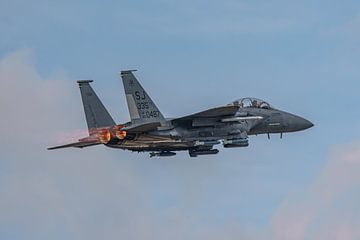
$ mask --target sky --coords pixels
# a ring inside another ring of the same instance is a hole
[[[360,239],[360,113],[358,108],[360,81],[360,2],[355,0],[335,1],[251,0],[216,0],[92,1],[0,0],[0,194],[0,239],[22,240],[63,239],[158,239],[250,239],[291,240],[332,239],[351,240]],[[203,156],[193,160],[185,151],[172,158],[150,158],[146,155],[98,146],[81,150],[75,148],[47,152],[46,147],[73,140],[88,134],[76,79],[94,79],[93,87],[117,123],[128,122],[129,116],[119,74],[123,69],[138,69],[136,75],[166,117],[176,117],[229,103],[236,99],[249,96],[265,99],[277,108],[305,117],[316,126],[303,132],[285,134],[283,139],[274,134],[269,142],[266,136],[250,137],[250,148],[224,149],[216,156]]]

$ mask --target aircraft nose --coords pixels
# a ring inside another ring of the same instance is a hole
[[[308,120],[301,117],[296,116],[296,118],[294,122],[297,130],[299,131],[302,130],[308,129],[314,126],[314,124]]]

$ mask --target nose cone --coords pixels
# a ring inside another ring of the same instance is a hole
[[[304,130],[310,128],[314,126],[314,124],[308,120],[304,119],[303,118],[300,124],[301,128]]]
[[[287,113],[283,115],[284,117],[284,123],[286,127],[287,131],[292,132],[297,131],[301,131],[307,129],[308,129],[314,126],[314,124],[308,120],[303,118],[299,116],[294,115],[294,114]]]
[[[295,116],[294,117],[292,120],[292,123],[295,131],[299,131],[303,130],[308,129],[314,126],[314,124],[308,120],[301,117]]]

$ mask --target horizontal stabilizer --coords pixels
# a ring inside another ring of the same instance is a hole
[[[102,144],[99,141],[95,140],[93,141],[85,141],[81,142],[81,141],[73,143],[63,145],[47,148],[49,150],[53,150],[57,149],[66,148],[72,147],[81,148],[97,145]]]

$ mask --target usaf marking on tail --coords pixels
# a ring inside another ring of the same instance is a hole
[[[249,146],[248,136],[253,135],[264,134],[281,133],[294,132],[310,128],[314,125],[309,121],[303,118],[275,108],[265,101],[254,98],[242,98],[227,105],[210,109],[180,118],[166,119],[133,74],[134,70],[121,71],[121,75],[131,121],[123,124],[116,124],[90,85],[92,80],[78,80],[84,109],[89,132],[89,136],[83,138],[74,143],[48,148],[48,150],[71,147],[82,148],[102,144],[108,147],[140,152],[150,152],[150,157],[159,156],[171,156],[176,155],[175,151],[188,151],[191,157],[196,157],[200,155],[211,155],[220,152],[213,146],[221,144],[226,148],[245,147]]]

